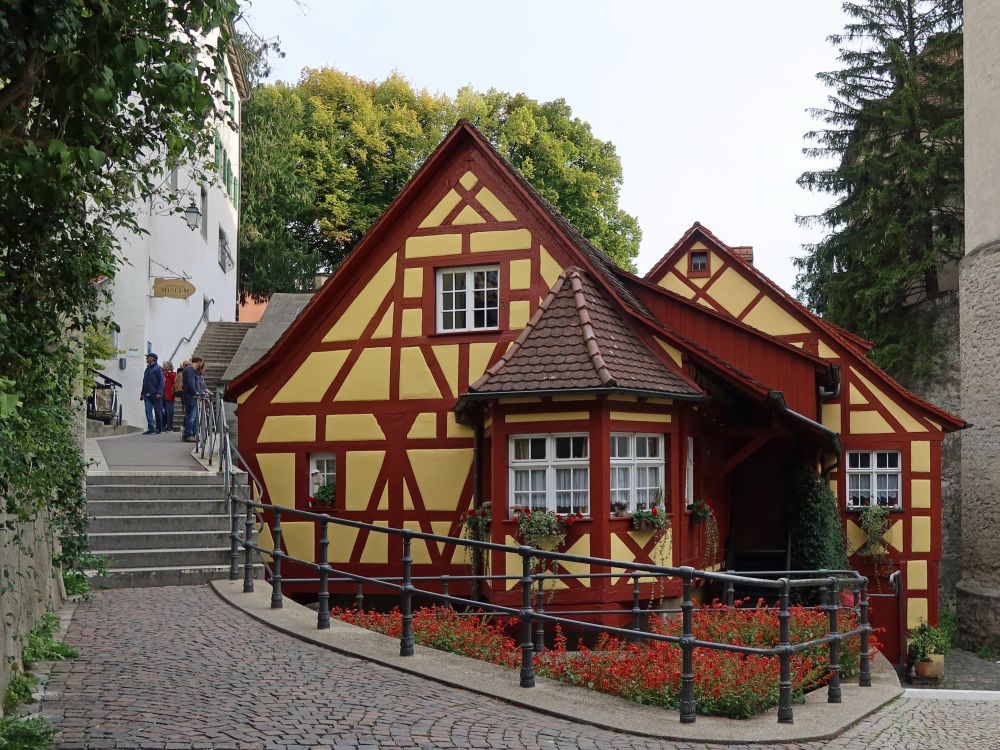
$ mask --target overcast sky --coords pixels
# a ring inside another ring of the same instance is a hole
[[[824,104],[827,93],[814,74],[837,68],[836,51],[825,37],[844,28],[840,0],[606,0],[509,0],[499,3],[441,0],[254,0],[248,16],[257,34],[280,37],[287,58],[276,61],[274,79],[295,83],[303,67],[331,66],[364,79],[383,79],[395,68],[416,87],[453,95],[463,85],[525,93],[542,102],[562,96],[600,139],[614,142],[625,170],[620,206],[638,218],[644,236],[636,265],[646,272],[696,219],[728,243],[754,245],[757,266],[788,290],[796,277],[790,258],[802,253],[801,245],[822,237],[822,231],[798,228],[794,217],[823,210],[829,198],[809,194],[795,185],[796,176],[816,165],[802,156],[803,134],[816,125],[805,110]]]

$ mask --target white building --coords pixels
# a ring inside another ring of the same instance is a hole
[[[235,321],[237,305],[237,274],[240,180],[240,134],[227,123],[218,125],[215,140],[216,179],[210,184],[197,184],[189,168],[182,167],[165,175],[161,196],[137,206],[139,223],[149,234],[121,236],[122,262],[111,287],[111,312],[120,330],[113,339],[119,357],[103,362],[103,373],[123,384],[120,394],[124,421],[139,427],[147,424],[140,395],[146,352],[157,352],[161,364],[170,359],[176,368],[183,359],[189,357],[208,321]],[[219,92],[228,104],[237,127],[241,120],[241,103],[250,92],[237,55],[230,49],[225,61],[225,75],[219,77]],[[198,229],[190,229],[184,215],[175,212],[178,203],[183,208],[194,204],[201,214]],[[188,284],[195,288],[186,299],[160,295],[188,288]],[[172,192],[181,196],[173,204],[165,197]]]

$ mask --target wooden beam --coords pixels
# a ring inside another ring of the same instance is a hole
[[[773,437],[772,433],[766,433],[756,436],[750,440],[724,463],[718,472],[716,472],[706,490],[706,494],[709,495],[716,489],[721,481],[734,469],[750,456],[766,444]]]

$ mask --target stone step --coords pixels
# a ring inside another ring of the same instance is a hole
[[[173,549],[196,549],[217,547],[229,544],[228,532],[219,530],[181,531],[163,531],[152,526],[148,531],[111,532],[89,533],[91,546],[106,553],[122,550]]]
[[[224,514],[172,514],[168,515],[149,514],[143,515],[99,516],[91,519],[89,529],[91,534],[133,532],[153,533],[157,532],[200,531],[215,531],[228,532],[230,527],[230,517]]]
[[[111,569],[129,569],[161,567],[223,566],[229,565],[230,547],[227,545],[210,547],[170,548],[126,549],[109,550],[93,549],[94,554],[108,556]]]
[[[140,500],[147,501],[176,500],[216,500],[224,498],[224,489],[221,484],[162,484],[151,483],[144,486],[137,485],[99,484],[90,484],[87,488],[88,501],[121,500]],[[155,482],[155,478],[150,478],[150,482]]]
[[[140,500],[110,500],[98,501],[88,500],[87,507],[88,514],[95,517],[151,516],[176,515],[182,516],[197,515],[225,515],[228,511],[225,499],[211,500],[201,500],[181,499],[179,500],[163,500],[152,502]]]
[[[126,569],[122,568],[109,569],[108,575],[91,579],[95,588],[137,588],[202,584],[210,581],[229,578],[229,563],[222,565],[185,565],[146,567]],[[254,569],[254,579],[262,579],[263,566],[257,565]],[[239,576],[242,581],[243,571],[240,567]]]
[[[87,479],[88,489],[93,486],[125,485],[134,486],[147,486],[153,484],[160,486],[169,485],[213,485],[221,487],[223,480],[221,473],[212,471],[166,472],[106,472],[88,472]]]

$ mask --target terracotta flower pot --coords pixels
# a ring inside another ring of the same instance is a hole
[[[940,679],[944,674],[944,655],[937,654],[933,654],[924,660],[917,661],[915,665],[918,677]]]
[[[649,531],[654,528],[652,524],[649,520],[641,519],[636,522],[635,526],[635,530],[640,531]]]

